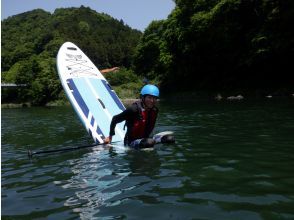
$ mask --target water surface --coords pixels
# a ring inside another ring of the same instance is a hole
[[[161,101],[160,106],[160,115],[155,132],[170,130],[175,131],[176,143],[171,145],[157,145],[154,151],[125,150],[121,145],[108,148],[99,146],[94,148],[71,152],[36,156],[30,161],[27,156],[27,149],[36,150],[45,150],[92,144],[92,140],[81,125],[71,107],[2,109],[1,136],[2,140],[1,157],[2,165],[1,169],[2,219],[186,219],[294,219],[294,100],[282,100],[268,100],[233,102],[206,102],[202,101],[174,103]]]

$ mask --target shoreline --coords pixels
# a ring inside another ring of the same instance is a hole
[[[28,102],[23,102],[25,103],[1,103],[1,109],[18,108],[26,108],[34,106],[32,104]],[[55,101],[57,102],[47,103],[46,105],[42,106],[35,106],[38,107],[52,107],[65,106],[69,106],[70,104],[71,103],[67,101],[65,102]],[[125,105],[129,105],[136,101],[140,100],[139,99],[129,98],[127,99],[121,99],[122,103]]]
[[[263,96],[256,97],[239,95],[235,96],[223,96],[219,93],[214,96],[207,96],[205,99],[220,102],[230,102],[256,99],[263,100],[274,100],[286,98],[293,99],[294,97],[294,93],[289,95],[276,95],[278,96],[272,95]],[[1,109],[18,108],[24,108],[33,107],[33,106],[30,102],[26,102],[22,103],[1,103]],[[71,105],[69,101],[58,100],[56,101],[47,103],[46,105],[42,106],[34,106],[35,107],[52,107],[65,106],[69,106]],[[188,100],[187,97],[182,94],[172,98],[165,97],[164,100],[170,100],[170,101],[179,99],[182,101],[191,101],[195,100],[195,98],[192,94]],[[126,99],[121,99],[122,103],[127,106],[139,100],[138,98],[124,98]],[[203,100],[203,97],[199,99]],[[197,97],[199,98],[199,96],[195,96]]]

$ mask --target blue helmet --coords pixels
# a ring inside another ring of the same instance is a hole
[[[157,87],[154,85],[149,84],[145,85],[141,90],[141,93],[140,93],[142,96],[147,95],[156,96],[154,97],[159,97],[159,91],[158,87]]]

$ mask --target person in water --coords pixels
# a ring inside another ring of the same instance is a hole
[[[124,144],[136,149],[153,147],[156,141],[149,137],[154,128],[158,113],[158,109],[156,106],[157,100],[159,97],[159,89],[155,85],[147,84],[141,89],[140,96],[140,101],[135,102],[129,107],[121,113],[113,117],[110,126],[110,132],[109,137],[105,138],[104,143],[107,144],[112,142],[112,138],[115,134],[115,130],[116,124],[126,120],[127,131],[124,140]]]

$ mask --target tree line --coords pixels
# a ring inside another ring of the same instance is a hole
[[[292,76],[294,55],[294,38],[292,29],[294,18],[294,1],[288,0],[175,0],[176,6],[166,20],[152,21],[143,33],[130,27],[106,14],[96,12],[87,7],[58,9],[52,14],[42,10],[36,10],[10,17],[2,21],[2,81],[12,82],[29,85],[25,92],[19,92],[19,99],[30,99],[37,104],[43,104],[51,100],[59,99],[63,94],[56,70],[55,64],[56,55],[59,48],[65,41],[71,41],[79,46],[96,65],[99,69],[117,66],[123,67],[123,72],[119,78],[126,76],[122,82],[128,83],[131,78],[136,85],[131,86],[135,91],[141,84],[139,79],[143,77],[156,81],[164,91],[179,91],[183,90],[194,91],[254,91],[259,90],[267,92],[278,91],[291,91],[294,82]],[[116,82],[114,73],[109,79]]]
[[[193,90],[234,91],[243,90],[252,91],[261,90],[266,91],[293,90],[293,76],[292,78],[294,55],[294,37],[293,33],[294,11],[294,1],[290,0],[175,0],[176,6],[167,19],[152,22],[144,32],[135,54],[134,65],[136,72],[152,77],[158,77],[164,88],[175,88],[185,90]]]
[[[38,9],[13,16],[1,21],[2,25],[1,66],[1,81],[19,84],[26,84],[27,88],[22,88],[12,97],[8,94],[2,93],[2,102],[14,100],[21,102],[28,101],[35,105],[43,105],[53,100],[65,98],[58,76],[56,68],[56,56],[60,47],[64,42],[69,41],[74,43],[79,46],[96,65],[100,69],[116,66],[127,68],[131,67],[134,52],[142,33],[125,25],[123,21],[115,19],[106,14],[97,12],[87,7],[82,6],[79,8],[68,8],[56,9],[53,14],[40,9]]]

